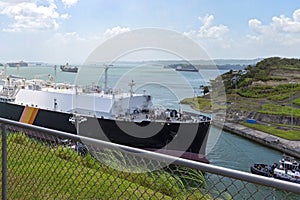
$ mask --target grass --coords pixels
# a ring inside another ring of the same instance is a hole
[[[260,113],[276,115],[287,116],[291,116],[292,113],[294,117],[300,117],[300,109],[297,108],[293,108],[289,106],[283,106],[275,104],[263,104],[261,108],[261,110],[259,110]]]
[[[196,96],[198,97],[190,98],[186,98],[180,101],[181,104],[186,104],[190,105],[193,109],[208,113],[217,110],[222,110],[226,109],[226,105],[222,105],[223,101],[222,103],[222,98],[220,101],[221,103],[218,103],[216,98],[215,101],[213,101],[209,98],[201,97],[203,96]]]
[[[300,131],[298,130],[285,130],[279,129],[275,126],[270,126],[259,124],[252,124],[244,122],[242,124],[250,128],[251,128],[265,132],[270,134],[273,135],[289,140],[300,140]]]
[[[300,106],[300,98],[296,98],[298,99],[293,100],[293,104],[298,105],[296,106]]]
[[[183,182],[180,174],[173,174],[169,173],[164,170],[159,170],[151,172],[137,173],[123,172],[101,163],[89,154],[84,157],[80,156],[75,152],[69,148],[58,146],[54,148],[50,148],[47,144],[28,138],[24,133],[8,134],[8,191],[9,199],[184,199],[188,197],[190,199],[197,199],[201,198],[208,199],[212,199],[210,195],[204,195],[202,191],[204,187],[191,187]],[[203,173],[194,171],[190,168],[189,173],[193,173],[199,176]],[[106,159],[112,160],[117,158],[109,155]],[[201,177],[202,184],[205,186],[205,180]],[[130,163],[122,163],[127,167]],[[188,177],[184,176],[185,181]]]
[[[203,97],[199,96],[197,97],[191,98],[187,98],[183,99],[180,103],[185,104],[189,104],[192,108],[196,110],[207,111],[211,111],[212,104],[210,99],[207,99]]]
[[[295,95],[298,90],[299,92],[300,88],[300,85],[298,84],[280,84],[282,85],[272,86],[254,86],[242,88],[238,89],[238,94],[243,97],[250,98],[266,98],[270,100],[280,100],[280,101],[288,98],[292,95]]]
[[[271,95],[267,97],[268,100],[277,101],[282,101],[289,98],[290,96],[290,94],[288,93],[284,93],[282,94],[277,94]]]

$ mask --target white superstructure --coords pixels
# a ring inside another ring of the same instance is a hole
[[[279,166],[274,169],[274,176],[278,178],[291,181],[300,183],[300,165],[293,157],[287,156],[284,155],[282,159],[279,162]]]
[[[42,109],[66,113],[86,115],[101,118],[126,120],[127,121],[168,121],[168,122],[172,121],[180,123],[190,123],[209,122],[210,118],[196,115],[184,114],[180,111],[165,109],[158,107],[153,107],[151,95],[144,94],[135,94],[133,90],[134,80],[129,84],[130,88],[130,92],[124,92],[117,90],[108,89],[106,85],[103,90],[99,87],[94,85],[86,87],[62,83],[54,83],[52,77],[48,75],[46,76],[50,78],[50,81],[35,79],[27,80],[21,77],[15,76],[2,77],[0,83],[0,102],[7,102],[24,106],[34,107]]]
[[[39,108],[51,110],[55,110],[63,112],[83,112],[83,114],[95,115],[99,117],[104,115],[109,116],[113,116],[126,115],[131,114],[135,112],[140,112],[143,110],[149,110],[152,105],[151,101],[151,97],[148,95],[140,95],[136,94],[124,93],[111,92],[110,94],[106,94],[102,91],[86,92],[81,88],[74,86],[69,86],[61,88],[45,87],[30,87],[26,86],[28,87],[19,90],[16,94],[14,103],[22,105],[26,105]]]

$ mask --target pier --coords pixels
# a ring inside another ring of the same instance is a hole
[[[288,140],[257,130],[247,127],[237,123],[231,122],[225,122],[223,126],[222,125],[222,124],[216,121],[213,121],[213,125],[219,128],[223,128],[223,130],[233,133],[246,138],[264,145],[269,147],[283,152],[284,153],[288,154],[297,158],[300,158],[300,141],[294,141]]]

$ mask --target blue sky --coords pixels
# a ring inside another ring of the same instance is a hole
[[[117,0],[0,0],[0,62],[23,60],[30,61],[42,61],[54,63],[66,62],[75,63],[83,63],[89,54],[99,45],[108,38],[120,33],[140,28],[150,27],[163,28],[179,32],[191,38],[207,51],[208,55],[212,58],[237,59],[242,58],[251,58],[275,56],[286,57],[299,57],[300,43],[300,2],[296,0],[285,1],[281,0],[245,0],[241,1],[231,0]]]

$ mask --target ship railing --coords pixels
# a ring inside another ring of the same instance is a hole
[[[287,199],[300,199],[300,184],[294,183],[256,175],[245,172],[204,163],[174,157],[154,152],[139,149],[104,141],[44,128],[0,118],[2,138],[2,199]]]

